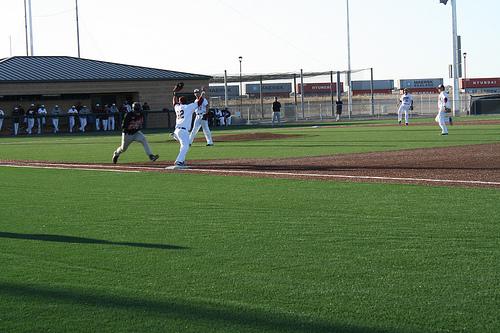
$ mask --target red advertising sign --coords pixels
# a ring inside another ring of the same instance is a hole
[[[500,87],[500,78],[469,78],[467,79],[461,79],[460,82],[460,86],[462,89],[469,88],[495,88]]]
[[[304,93],[307,94],[325,94],[327,93],[330,94],[332,90],[335,95],[336,91],[336,84],[334,81],[333,85],[329,82],[325,83],[305,83],[304,86]],[[301,83],[297,84],[297,92],[300,93],[301,91]],[[343,83],[340,84],[341,92],[343,92]]]

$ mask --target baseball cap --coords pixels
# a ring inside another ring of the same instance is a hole
[[[195,88],[194,93],[200,93],[200,89],[196,89]]]

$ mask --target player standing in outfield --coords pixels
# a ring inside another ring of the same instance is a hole
[[[185,158],[189,149],[190,141],[189,133],[193,112],[202,105],[204,92],[201,93],[199,98],[193,103],[188,104],[184,95],[178,98],[175,94],[183,88],[184,84],[179,82],[174,89],[173,96],[173,101],[172,101],[176,115],[176,124],[173,136],[180,144],[180,150],[173,167],[167,167],[167,169],[181,169],[186,168]]]
[[[400,126],[402,123],[402,114],[404,111],[405,117],[405,125],[408,126],[408,119],[409,111],[413,109],[413,98],[409,92],[407,88],[404,88],[403,93],[398,103],[399,108],[398,109],[398,122]]]
[[[140,102],[134,102],[132,108],[132,112],[127,113],[123,119],[122,128],[122,139],[121,144],[113,154],[112,161],[115,165],[116,164],[121,153],[127,150],[128,147],[133,141],[137,141],[142,143],[145,151],[151,161],[156,161],[160,156],[153,154],[150,148],[147,140],[143,133],[140,131],[144,123],[144,116]]]
[[[213,146],[213,143],[210,128],[209,130],[207,107],[209,103],[205,97],[201,97],[200,89],[195,89],[194,94],[197,100],[201,98],[203,103],[198,107],[197,107],[195,111],[196,115],[194,123],[192,130],[190,134],[190,141],[189,145],[192,144],[201,126],[203,130],[204,135],[208,146]]]
[[[438,100],[438,113],[436,117],[435,116],[435,120],[439,125],[441,129],[441,135],[448,135],[448,130],[445,122],[445,118],[447,113],[451,112],[450,103],[449,99],[448,94],[445,90],[444,84],[443,86],[442,84],[438,86],[439,95]]]

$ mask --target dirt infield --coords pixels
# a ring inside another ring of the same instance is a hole
[[[362,182],[396,183],[474,187],[500,188],[500,143],[440,148],[403,150],[398,151],[332,155],[319,157],[276,159],[240,159],[218,160],[189,160],[189,169],[170,171],[163,168],[172,165],[172,161],[151,163],[111,164],[93,164],[33,161],[0,161],[0,165],[18,167],[96,170],[103,170],[121,172],[174,172],[212,174],[228,176],[264,177],[302,179],[313,179]]]

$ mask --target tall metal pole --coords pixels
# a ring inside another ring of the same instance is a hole
[[[464,65],[464,79],[465,83],[467,79],[467,70],[466,61],[467,53],[465,52],[463,53]],[[464,88],[466,88],[466,86],[464,83]]]
[[[293,77],[294,83],[294,87],[295,91],[294,98],[295,109],[297,109],[297,86],[296,79],[296,75],[295,72]]]
[[[304,90],[303,73],[303,69],[300,70],[301,89],[301,103],[302,119],[305,119],[304,100]]]
[[[347,75],[348,75],[347,81],[348,87],[348,108],[349,118],[351,118],[352,112],[352,94],[351,67],[351,61],[350,40],[350,23],[349,4],[349,0],[346,0],[347,16],[347,41],[348,47],[347,45],[348,51],[348,71]]]
[[[12,57],[12,37],[13,36],[9,35],[9,43],[10,53],[10,57]]]
[[[28,43],[29,45],[28,34],[28,26],[27,9],[27,5],[26,0],[24,0],[24,4],[25,20],[25,34],[26,52],[26,56],[29,56],[29,48]]]
[[[467,68],[466,61],[467,53],[465,52],[463,53],[464,65],[464,77],[463,84],[465,96],[465,109],[467,114],[469,114],[468,105],[467,84]]]
[[[260,90],[259,88],[260,97],[261,115],[261,119],[264,119],[264,112],[263,95],[263,78],[264,77],[260,76]]]
[[[31,56],[34,56],[33,37],[33,32],[32,15],[31,0],[28,0],[28,10],[29,24],[30,42],[30,48]]]
[[[370,81],[371,99],[371,114],[373,117],[375,113],[374,100],[374,95],[373,78],[373,68],[370,68]]]
[[[239,62],[240,68],[239,66],[240,71],[239,75],[240,85],[240,114],[242,111],[242,58],[243,60],[242,56],[239,56]],[[248,120],[249,122],[249,119]]]
[[[330,71],[330,86],[331,104],[331,112],[332,118],[334,115],[334,93],[333,89],[334,85],[333,80],[333,71]]]
[[[228,107],[228,94],[227,77],[227,70],[224,70],[224,105],[227,110]]]
[[[77,36],[78,54],[78,58],[80,58],[80,42],[79,25],[79,21],[78,4],[78,0],[75,0],[76,8],[76,20]]]
[[[453,74],[454,78],[453,85],[453,117],[459,112],[460,103],[459,86],[459,63],[458,65],[459,59],[458,50],[457,23],[456,4],[457,0],[451,0],[452,7],[453,41]]]

